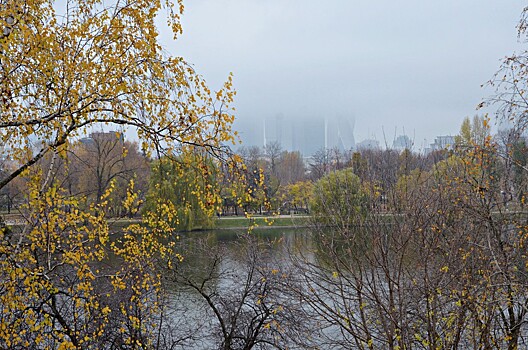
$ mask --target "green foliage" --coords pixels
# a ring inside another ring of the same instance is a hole
[[[362,157],[361,153],[355,151],[352,155],[351,164],[352,164],[352,168],[357,175],[360,176],[364,175],[367,171],[368,167],[368,163],[366,159]]]
[[[199,228],[211,228],[214,222],[213,216],[220,202],[219,192],[217,188],[217,181],[218,169],[210,157],[196,153],[189,153],[174,159],[165,157],[155,162],[152,167],[152,173],[144,210],[151,213],[158,212],[160,208],[169,207],[176,213],[169,222],[174,229],[189,231]]]
[[[366,215],[367,211],[367,197],[362,188],[359,177],[353,173],[352,169],[348,168],[327,174],[315,183],[313,189],[313,194],[311,202],[311,211],[315,220],[320,223],[336,226],[345,227],[361,222]]]
[[[396,200],[393,201],[395,208],[394,208],[397,212],[401,212],[403,209],[411,207],[410,202],[412,202],[416,195],[423,191],[426,187],[430,177],[428,173],[424,172],[419,169],[414,169],[408,174],[403,174],[399,177],[395,187],[395,194]]]
[[[281,193],[280,198],[281,205],[287,208],[292,209],[308,209],[309,205],[310,198],[312,197],[313,186],[312,182],[308,181],[298,181],[298,182],[284,186]]]

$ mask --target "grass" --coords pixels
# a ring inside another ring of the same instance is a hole
[[[308,217],[304,216],[297,217],[293,216],[281,216],[279,217],[253,217],[249,218],[241,217],[223,217],[215,220],[215,229],[232,229],[247,228],[251,225],[256,225],[255,228],[274,227],[299,227],[308,225]]]
[[[216,229],[226,230],[233,229],[246,230],[252,225],[254,229],[273,228],[288,228],[305,227],[309,225],[309,217],[300,215],[296,216],[283,215],[281,216],[253,216],[249,218],[238,216],[226,216],[215,219],[213,230]],[[130,224],[141,223],[140,218],[108,218],[111,231],[121,231]],[[13,222],[21,219],[20,214],[16,213],[7,214],[7,212],[3,213],[0,213],[7,222]],[[12,227],[18,227],[20,224],[11,224]],[[194,230],[201,230],[198,226]]]

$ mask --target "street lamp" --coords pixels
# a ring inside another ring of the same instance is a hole
[[[12,31],[12,27],[15,23],[15,19],[13,15],[9,14],[5,19],[5,25],[2,30],[2,35],[0,36],[0,40],[5,38],[9,36]],[[6,97],[8,94],[8,90],[6,91],[4,87],[0,92],[0,95],[2,103],[6,104],[7,102]],[[0,67],[2,67],[2,72],[3,70],[3,65],[0,57]],[[4,52],[0,48],[0,55],[2,55],[3,57]],[[4,76],[2,73],[2,78],[4,78]]]
[[[12,25],[14,24],[15,20],[14,16],[10,15],[9,14],[5,20],[5,21],[7,25],[3,28],[2,38],[4,38],[8,36],[11,33],[12,29]]]

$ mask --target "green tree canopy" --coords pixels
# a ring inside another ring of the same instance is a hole
[[[352,169],[349,168],[329,173],[315,183],[313,189],[313,196],[311,202],[311,211],[316,221],[328,225],[343,226],[347,226],[358,223],[365,217],[367,210],[366,206],[367,200],[366,195],[362,189],[359,177],[353,173]]]
[[[221,202],[217,181],[218,173],[218,168],[210,157],[205,154],[191,151],[185,153],[174,159],[167,157],[161,159],[153,163],[149,189],[146,197],[145,212],[157,213],[160,207],[167,206],[173,208],[176,214],[171,221],[171,225],[176,229],[190,231],[197,228],[209,228],[213,226],[213,216]]]

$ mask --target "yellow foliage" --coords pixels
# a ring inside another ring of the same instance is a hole
[[[182,1],[144,0],[122,2],[71,0],[67,8],[51,0],[7,1],[0,8],[0,19],[13,15],[14,21],[7,35],[0,36],[0,59],[2,66],[0,85],[0,143],[6,146],[7,157],[12,163],[12,170],[0,179],[0,189],[21,176],[27,178],[27,199],[23,212],[25,223],[18,234],[0,231],[0,343],[9,348],[99,348],[98,339],[111,328],[121,330],[123,343],[147,347],[157,304],[152,302],[159,292],[160,278],[154,271],[158,262],[169,263],[175,247],[162,242],[173,239],[170,222],[176,215],[174,207],[166,204],[158,206],[156,215],[146,216],[143,225],[129,225],[120,236],[111,232],[105,214],[116,186],[113,182],[95,204],[83,206],[81,197],[73,198],[55,177],[58,168],[54,159],[64,159],[70,140],[83,136],[93,128],[108,126],[122,126],[136,130],[143,151],[149,156],[154,150],[172,155],[188,144],[219,154],[226,143],[235,141],[231,127],[234,118],[230,106],[235,95],[230,74],[221,90],[213,94],[193,68],[180,57],[167,57],[158,41],[158,18],[164,15],[176,38],[181,32],[180,16],[183,9]],[[140,201],[131,180],[123,205],[131,214],[137,210]],[[196,192],[202,204],[211,199],[206,192]],[[39,170],[45,157],[53,159],[45,168]]]

